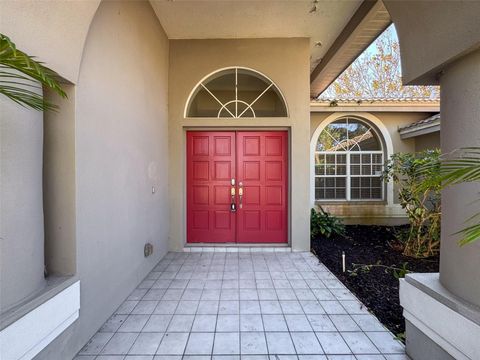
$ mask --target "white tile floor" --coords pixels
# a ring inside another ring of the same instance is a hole
[[[405,360],[404,348],[335,277],[331,272],[310,253],[270,252],[189,252],[167,254],[84,347],[74,360],[289,360]]]

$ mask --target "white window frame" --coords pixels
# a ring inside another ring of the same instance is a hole
[[[343,202],[347,201],[366,202],[372,201],[376,202],[380,201],[384,201],[385,193],[385,186],[381,186],[381,198],[371,199],[351,199],[351,177],[364,178],[369,178],[376,177],[376,175],[352,175],[350,166],[351,164],[350,157],[351,155],[374,154],[378,154],[382,155],[382,161],[384,161],[384,150],[379,150],[377,151],[315,151],[315,154],[330,155],[342,154],[346,155],[346,175],[320,175],[314,174],[314,184],[316,178],[332,178],[345,177],[346,181],[346,188],[345,186],[346,195],[345,199],[336,199],[332,198],[318,199],[315,198],[315,201],[334,202]],[[362,166],[361,160],[360,162],[359,166]],[[337,165],[335,157],[335,166]],[[315,185],[314,192],[316,189]]]
[[[284,117],[289,118],[289,109],[284,94],[274,81],[264,74],[256,70],[250,68],[238,66],[233,67],[228,67],[215,70],[204,77],[194,86],[189,95],[184,110],[184,118],[212,118],[210,117],[196,117],[198,116],[190,117],[188,116],[190,105],[197,93],[197,89],[202,88],[206,90],[214,99],[215,101],[219,103],[220,107],[216,118],[234,119],[243,118],[250,118],[242,115],[244,115],[249,109],[252,113],[251,119],[257,117],[252,107],[272,86],[278,93],[285,107],[286,114]],[[256,74],[260,77],[265,79],[268,83],[267,87],[249,104],[239,99],[238,98],[238,70],[242,70]],[[221,72],[227,71],[230,70],[235,70],[235,99],[232,99],[225,103],[221,102],[206,86],[206,82],[214,75]],[[248,106],[239,114],[238,111],[238,102]],[[235,103],[235,114],[230,111],[226,106],[231,103]],[[220,116],[223,109],[230,114],[230,117]],[[284,118],[282,116],[278,118]]]
[[[325,127],[331,123],[346,117],[358,120],[372,126],[382,145],[383,161],[387,160],[393,153],[393,141],[387,128],[380,119],[371,113],[363,112],[359,113],[355,112],[334,112],[328,116],[318,125],[311,138],[310,145],[310,203],[313,207],[317,202],[332,203],[345,203],[349,202],[353,203],[372,202],[385,202],[389,206],[394,206],[394,191],[393,182],[389,181],[382,188],[382,200],[374,199],[355,199],[351,200],[343,199],[315,199],[315,181],[316,177],[315,168],[315,157],[318,139]],[[348,177],[347,182],[352,178]],[[351,153],[360,153],[359,151]],[[350,198],[350,193],[347,197]],[[348,172],[350,170],[348,165]]]

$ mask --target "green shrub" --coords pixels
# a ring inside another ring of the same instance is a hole
[[[428,150],[418,153],[401,153],[393,154],[387,162],[384,178],[392,181],[399,186],[399,200],[409,219],[410,227],[408,233],[399,233],[397,239],[404,243],[404,255],[419,258],[433,256],[439,252],[440,244],[440,228],[441,206],[440,196],[441,186],[439,150]]]
[[[345,227],[341,219],[330,214],[326,212],[320,207],[318,213],[313,207],[311,210],[311,238],[313,239],[320,235],[329,238],[333,235],[338,235],[345,236]]]

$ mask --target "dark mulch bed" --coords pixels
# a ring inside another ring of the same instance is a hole
[[[407,269],[412,272],[438,272],[439,266],[439,261],[438,257],[426,259],[416,259],[404,256],[398,251],[393,249],[388,243],[395,239],[395,232],[401,230],[402,227],[372,226],[351,225],[346,227],[347,234],[345,238],[337,236],[329,239],[318,238],[311,241],[312,250],[317,256],[367,307],[393,334],[399,334],[405,332],[405,325],[401,307],[399,303],[399,282],[390,271],[386,273],[384,268],[374,267],[369,271],[365,272],[359,271],[357,276],[351,276],[347,271],[353,269],[352,264],[376,264],[379,260],[382,265],[401,267],[403,263],[408,262]],[[342,266],[341,255],[343,250],[346,255],[346,273],[342,273]]]

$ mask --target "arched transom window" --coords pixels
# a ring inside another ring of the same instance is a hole
[[[267,117],[287,117],[287,109],[283,96],[275,84],[269,79],[263,75],[255,71],[243,68],[236,67],[222,70],[216,72],[200,82],[191,95],[187,106],[186,113],[186,117],[244,118]]]
[[[321,133],[317,142],[315,154],[315,200],[383,200],[384,184],[381,176],[383,168],[384,156],[382,142],[374,128],[367,123],[357,118],[345,117],[328,124]]]

